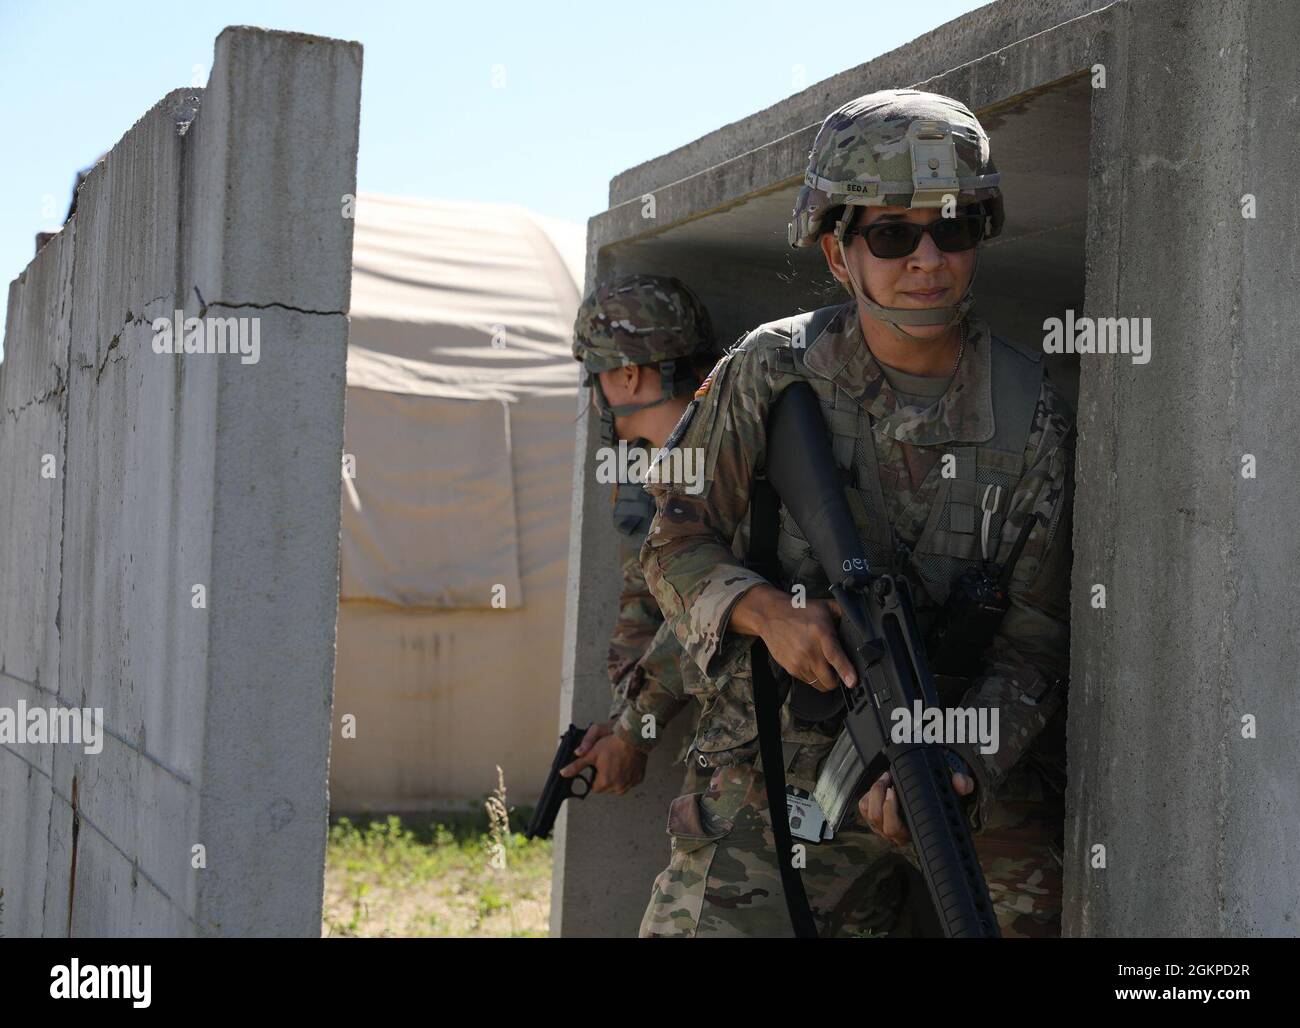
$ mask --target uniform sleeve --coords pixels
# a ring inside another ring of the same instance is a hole
[[[709,680],[736,669],[747,657],[752,640],[725,633],[732,610],[744,593],[766,580],[743,565],[731,547],[746,517],[754,474],[764,460],[766,418],[771,400],[771,386],[761,354],[742,345],[723,358],[705,383],[671,441],[684,452],[678,468],[689,468],[689,459],[702,460],[703,473],[690,483],[685,474],[672,475],[673,466],[662,460],[652,468],[646,488],[656,499],[656,513],[641,554],[648,584],[687,655]]]
[[[692,701],[685,687],[684,673],[690,673],[694,668],[683,668],[684,655],[679,642],[666,621],[660,627],[644,654],[628,674],[624,701],[619,710],[613,713],[613,730],[623,741],[637,749],[648,752],[656,746],[664,729],[679,712]]]
[[[1070,431],[1048,431],[1055,444],[1042,448],[1018,487],[1003,536],[1008,549],[1029,516],[1038,516],[1015,569],[1009,592],[1011,605],[985,655],[986,668],[962,697],[962,707],[985,707],[999,711],[997,752],[981,755],[976,744],[953,746],[971,766],[979,785],[971,821],[978,832],[987,823],[1001,786],[1064,702],[1069,668],[1069,591],[1072,553],[1073,445]]]
[[[664,623],[664,618],[646,582],[638,554],[635,550],[625,554],[622,564],[618,615],[610,638],[607,656],[607,667],[612,693],[610,718],[617,719],[625,706],[633,670],[650,647],[657,633]]]

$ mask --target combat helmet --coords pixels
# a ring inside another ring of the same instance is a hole
[[[957,206],[979,205],[985,217],[984,238],[992,238],[1001,231],[1004,213],[998,173],[991,158],[988,135],[967,106],[946,96],[908,89],[872,92],[844,104],[825,119],[814,141],[804,178],[788,228],[788,243],[797,248],[813,245],[825,227],[825,219],[838,211],[833,230],[840,247],[857,206],[943,207],[954,196]],[[860,304],[904,338],[913,339],[900,325],[944,325],[958,323],[973,305],[973,273],[964,296],[955,306],[928,309],[886,308],[868,298],[850,268],[849,281]]]
[[[692,365],[707,362],[716,345],[708,312],[693,292],[675,277],[637,274],[617,278],[600,285],[580,304],[574,327],[573,355],[585,368],[583,384],[592,387],[603,421],[608,420],[611,435],[613,416],[623,417],[664,402],[694,386]],[[630,365],[656,365],[661,376],[662,394],[659,399],[640,404],[608,405],[600,388],[598,373]]]

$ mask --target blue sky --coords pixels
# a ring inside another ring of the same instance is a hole
[[[667,0],[651,5],[576,0],[543,2],[270,2],[65,2],[61,0],[0,0],[0,108],[8,146],[0,170],[0,318],[7,303],[7,285],[32,258],[35,232],[58,227],[66,211],[76,171],[113,145],[141,114],[172,88],[205,83],[216,35],[227,25],[250,24],[361,41],[365,46],[358,186],[363,191],[482,201],[508,198],[542,213],[581,222],[605,207],[610,177],[891,49],[981,5],[980,0],[934,0],[926,5],[867,1],[841,7],[760,0]],[[492,85],[495,65],[505,67],[505,88]],[[844,28],[830,28],[836,10],[843,12]]]

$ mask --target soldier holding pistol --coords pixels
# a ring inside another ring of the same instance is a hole
[[[593,400],[601,416],[602,445],[612,447],[621,439],[633,446],[662,447],[687,405],[702,373],[717,355],[708,310],[682,282],[672,277],[637,274],[622,277],[597,287],[581,306],[575,324],[573,355],[582,362]],[[560,771],[567,778],[590,766],[597,768],[591,791],[621,795],[643,779],[648,755],[668,722],[690,702],[681,678],[700,676],[693,663],[686,661],[677,637],[666,628],[659,606],[647,587],[638,554],[655,508],[640,482],[620,482],[613,490],[613,518],[620,535],[621,584],[618,615],[610,640],[607,663],[612,693],[609,721],[593,723],[575,752],[579,758]],[[693,765],[687,769],[686,791],[702,788]]]

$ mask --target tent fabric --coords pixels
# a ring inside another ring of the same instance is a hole
[[[347,391],[347,452],[354,456],[356,478],[344,477],[341,544],[341,597],[375,599],[410,607],[510,609],[523,605],[507,405],[494,401],[470,402],[351,389]]]
[[[500,765],[512,797],[535,797],[541,790],[554,753],[560,690],[573,476],[575,398],[541,396],[509,405],[514,497],[524,606],[501,610],[396,606],[371,600],[339,603],[335,709],[356,716],[357,737],[331,749],[330,800],[335,811],[424,811],[440,806],[458,807],[495,788]],[[407,558],[428,561],[425,550],[445,551],[441,523],[431,523]],[[421,404],[465,405],[465,401],[441,401],[349,389],[349,404],[358,395]],[[366,489],[374,457],[358,454],[356,486]],[[344,539],[357,527],[345,520]],[[356,553],[345,547],[345,568]]]
[[[579,368],[570,351],[585,242],[581,227],[541,217],[516,206],[429,201],[361,194],[357,201],[344,447],[355,463],[355,479],[343,473],[340,597],[419,609],[517,609],[527,602],[564,604],[562,596],[525,596],[528,576],[520,565],[549,566],[565,562]],[[527,434],[512,440],[512,424]]]
[[[562,395],[575,392],[579,370],[571,355],[571,334],[581,289],[586,235],[580,226],[536,215],[517,205],[420,200],[363,194],[357,196],[351,314],[353,323],[347,373],[348,386],[450,399],[513,401],[528,395]]]

